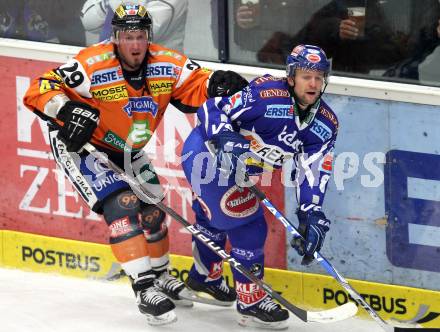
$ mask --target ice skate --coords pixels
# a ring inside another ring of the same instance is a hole
[[[237,307],[238,313],[238,324],[242,326],[278,330],[286,329],[288,326],[288,322],[289,314],[287,310],[282,308],[279,304],[275,303],[270,296],[266,296],[263,300],[249,307],[243,307],[239,303]]]
[[[222,277],[221,283],[216,285],[212,284],[201,283],[194,279],[189,276],[184,283],[190,292],[189,296],[193,301],[203,303],[214,305],[223,306],[232,306],[236,299],[236,293],[234,288],[228,286],[226,282]]]
[[[186,288],[184,283],[177,279],[173,276],[169,274],[170,273],[166,270],[156,274],[157,276],[155,280],[155,285],[165,294],[177,305],[187,307],[192,307],[193,303],[190,299],[190,296]]]
[[[147,317],[147,320],[150,325],[165,325],[176,321],[177,317],[174,311],[175,305],[154,283],[155,276],[153,272],[148,272],[141,274],[136,278],[132,280],[132,286],[136,296],[136,302],[138,305],[139,311]]]

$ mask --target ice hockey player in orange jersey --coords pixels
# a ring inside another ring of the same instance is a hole
[[[186,289],[183,283],[168,274],[169,258],[169,242],[165,214],[154,205],[138,199],[128,184],[120,179],[110,170],[102,167],[81,147],[87,142],[91,143],[128,173],[141,175],[146,186],[160,198],[162,194],[157,175],[142,150],[160,122],[168,105],[171,104],[183,112],[195,112],[209,97],[231,95],[248,84],[240,75],[230,71],[212,71],[201,68],[198,64],[177,52],[152,43],[152,19],[143,5],[123,3],[117,8],[112,21],[113,31],[112,38],[84,49],[68,62],[35,78],[24,98],[25,106],[34,111],[40,111],[51,117],[56,118],[63,127],[59,130],[49,127],[50,143],[56,161],[82,197],[92,210],[103,215],[110,230],[110,244],[115,257],[131,280],[139,310],[146,315],[149,323],[153,325],[167,324],[176,320],[175,304],[192,305],[184,296]]]

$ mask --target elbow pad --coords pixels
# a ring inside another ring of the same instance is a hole
[[[56,118],[60,109],[70,100],[65,94],[57,94],[48,101],[44,107],[44,108],[43,112],[47,115],[53,118]]]

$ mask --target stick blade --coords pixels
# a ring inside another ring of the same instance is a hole
[[[335,322],[347,319],[355,316],[358,310],[357,306],[353,302],[349,302],[345,304],[331,309],[320,311],[307,311],[307,322],[330,323]]]

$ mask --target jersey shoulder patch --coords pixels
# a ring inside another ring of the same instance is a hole
[[[150,57],[149,62],[169,62],[182,66],[188,58],[177,51],[166,48],[161,46],[157,44],[152,43],[149,47],[149,52],[148,50]]]
[[[277,99],[280,100],[284,99],[287,101],[290,96],[286,79],[274,77],[269,75],[266,75],[256,79],[249,84],[254,93],[261,101],[268,102],[273,102],[273,99]]]
[[[317,114],[317,118],[321,121],[325,123],[329,126],[336,132],[338,131],[339,127],[339,122],[337,117],[333,110],[324,102],[321,99],[321,104],[319,107]]]
[[[80,51],[77,56],[74,57],[85,66],[83,67],[88,67],[93,66],[97,64],[101,64],[106,61],[115,59],[116,57],[114,51],[113,44],[95,44]]]

